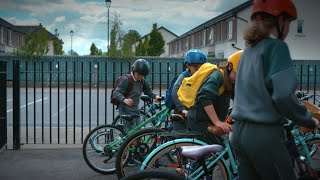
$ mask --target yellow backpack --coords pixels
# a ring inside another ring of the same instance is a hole
[[[198,71],[194,73],[191,77],[187,77],[183,79],[182,83],[177,93],[180,101],[183,104],[189,109],[190,108],[194,105],[196,98],[197,93],[200,87],[203,83],[206,78],[215,70],[220,70],[223,75],[223,70],[219,68],[215,65],[210,63],[205,63],[200,67]],[[219,95],[223,93],[224,91],[224,86],[222,85],[219,89]]]

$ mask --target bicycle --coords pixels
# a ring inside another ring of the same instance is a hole
[[[140,123],[139,125],[132,127],[132,129],[125,133],[122,128],[117,125],[113,125],[107,124],[94,128],[86,137],[84,141],[82,151],[85,161],[90,168],[95,171],[102,174],[111,174],[116,171],[115,166],[115,162],[113,157],[115,156],[122,142],[132,134],[137,131],[146,126],[147,124],[154,123],[154,127],[160,128],[163,122],[165,122],[167,118],[170,114],[171,110],[160,105],[159,108],[159,112],[158,112]],[[123,115],[119,118],[129,121],[137,117],[136,115]],[[160,102],[165,99],[161,98]]]
[[[165,142],[174,139],[178,136],[202,136],[204,133],[194,132],[188,132],[184,131],[178,132],[171,132],[167,130],[162,129],[150,128],[145,128],[134,133],[127,138],[121,145],[118,151],[116,158],[116,171],[118,179],[120,179],[132,172],[139,170],[139,166],[143,161],[148,154],[154,149]]]
[[[162,106],[166,105],[162,102],[159,104],[153,103],[153,99],[146,95],[142,95],[140,98],[144,103],[145,105],[141,107],[139,111],[140,115],[142,115],[142,121],[146,119],[151,117],[152,115],[156,114],[159,109],[161,109],[161,105]],[[123,123],[123,119],[119,117],[121,116],[119,115],[117,115],[114,119],[112,123],[112,125],[116,125],[123,129],[124,127]],[[151,127],[154,127],[154,122],[150,122],[150,125],[147,126]]]
[[[198,143],[201,146],[207,146],[204,142],[200,142],[189,138],[185,139],[179,139],[170,141],[158,147],[148,155],[140,168],[140,170],[151,168],[166,168],[166,171],[177,171],[179,174],[184,176],[188,179],[199,179],[204,178],[211,179],[213,175],[215,178],[219,177],[223,179],[236,179],[238,175],[237,163],[231,149],[227,135],[224,135],[224,148],[220,151],[214,154],[215,150],[211,151],[205,151],[206,153],[200,155],[202,159],[198,165],[199,158],[188,157],[190,160],[184,160],[186,159],[181,152],[184,146],[180,144],[191,142],[196,142],[196,143],[188,144],[188,146]],[[290,125],[289,128],[288,134],[293,134],[294,138],[294,145],[298,147],[299,154],[304,158],[294,158],[295,170],[297,176],[300,176],[307,171],[315,173],[311,166],[313,161],[312,159],[319,146],[320,138],[320,134],[317,133],[317,130],[308,132],[302,132],[300,127]],[[172,159],[167,159],[167,154],[174,154],[176,157],[176,161],[172,162]],[[307,100],[311,97],[309,96],[302,98],[303,99]],[[194,153],[199,149],[193,149]],[[207,172],[213,172],[209,175]],[[195,155],[195,157],[199,157],[199,155]],[[201,152],[202,147],[199,148]]]

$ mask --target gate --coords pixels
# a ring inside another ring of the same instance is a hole
[[[6,78],[7,80],[6,69],[6,61],[0,61],[0,149],[2,149],[6,147],[7,141],[7,111],[6,113],[7,106],[6,108],[7,100],[7,85]]]

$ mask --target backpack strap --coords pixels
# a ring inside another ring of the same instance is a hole
[[[130,74],[125,74],[125,75],[128,79],[128,84],[126,92],[125,91],[124,95],[126,98],[132,90],[133,88],[134,83],[133,76]]]

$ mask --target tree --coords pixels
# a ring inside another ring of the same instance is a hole
[[[108,53],[110,57],[120,57],[121,55],[122,44],[124,33],[123,29],[122,31],[122,26],[123,24],[121,18],[120,19],[120,14],[115,13],[114,19],[112,23],[112,26],[110,36],[111,34],[110,42],[110,46],[108,50]]]
[[[164,52],[164,48],[165,42],[161,34],[162,33],[159,33],[157,29],[157,25],[156,22],[153,26],[152,30],[150,34],[150,38],[148,44],[147,50],[147,54],[150,56],[159,56]]]
[[[138,41],[141,37],[139,33],[135,30],[129,30],[127,34],[124,35],[123,40],[122,52],[122,56],[127,57],[133,57],[134,55],[133,51],[132,50],[132,45]]]
[[[62,44],[64,43],[62,41],[59,37],[60,34],[58,33],[58,29],[55,29],[55,37],[56,37],[53,41],[54,55],[63,55],[64,53]]]
[[[93,42],[90,48],[90,55],[98,55],[98,51],[99,51],[95,44]]]
[[[67,54],[70,55],[75,56],[79,56],[77,52],[73,50],[72,49],[72,54],[70,49]]]
[[[136,48],[135,53],[136,56],[143,56],[143,55],[145,51],[144,47],[143,46],[142,40],[140,38],[139,43]]]
[[[62,55],[64,53],[62,43],[62,41],[58,39],[54,39],[53,42],[54,51],[54,55]]]
[[[147,35],[144,41],[142,47],[143,47],[142,50],[141,54],[142,52],[142,56],[149,56],[150,55],[148,51],[149,47],[149,39]]]
[[[49,36],[47,30],[40,24],[38,29],[35,31],[31,33],[29,33],[25,36],[24,43],[21,47],[17,52],[18,55],[27,56],[29,57],[33,55],[41,56],[48,53],[49,49],[48,44],[49,40]]]

